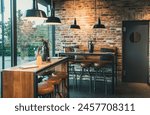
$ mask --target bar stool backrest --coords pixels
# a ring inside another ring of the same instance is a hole
[[[64,52],[73,52],[75,50],[71,47],[64,47]]]
[[[63,46],[64,50],[65,53],[70,52],[74,52],[74,51],[73,47],[71,47],[67,46],[69,47],[64,47]],[[74,56],[69,56],[69,58],[74,59]]]
[[[109,55],[104,55],[100,56],[100,60],[107,61],[112,61],[113,58],[111,54],[110,55],[108,54]],[[102,48],[101,47],[100,52],[115,52],[115,48]]]

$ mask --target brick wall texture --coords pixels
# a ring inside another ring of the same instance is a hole
[[[62,45],[67,44],[74,44],[83,45],[87,46],[88,40],[91,39],[96,41],[94,46],[101,46],[108,45],[113,46],[118,48],[118,71],[121,76],[121,70],[122,70],[121,66],[122,62],[122,21],[125,20],[150,20],[150,0],[96,0],[96,6],[95,4],[95,0],[74,0],[62,0],[56,0],[56,7],[55,11],[57,18],[58,16],[61,20],[62,24],[58,26],[56,26],[56,51],[60,50],[62,49]],[[101,21],[101,23],[105,25],[107,27],[104,29],[93,29],[93,25],[97,23],[97,18],[100,17]],[[78,26],[79,24],[81,28],[80,30],[71,30],[69,25],[73,24],[73,22],[74,18],[76,18]]]

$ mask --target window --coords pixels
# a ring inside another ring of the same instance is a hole
[[[45,40],[49,40],[50,43],[49,32],[49,27],[43,24],[43,21],[39,21],[37,20],[30,22],[32,21],[24,20],[23,18],[24,14],[27,9],[31,9],[32,7],[32,0],[17,0],[17,64],[19,64],[34,60],[36,59],[35,55],[35,51],[36,53],[38,47],[42,46],[43,44],[41,40],[43,39]],[[44,11],[47,12],[47,7],[40,4],[38,4],[38,7],[39,9]]]
[[[36,51],[38,47],[43,45],[41,41],[41,39],[48,40],[51,46],[50,50],[52,50],[52,45],[54,45],[54,43],[52,43],[52,32],[52,26],[47,26],[43,25],[43,22],[36,21],[32,22],[25,20],[23,20],[23,15],[27,9],[31,9],[32,7],[32,0],[0,0],[0,73],[2,69],[5,68],[11,67],[11,62],[15,60],[11,60],[12,55],[11,48],[12,50],[13,46],[11,46],[11,37],[12,39],[11,32],[11,22],[13,18],[12,16],[11,18],[11,11],[13,11],[12,9],[17,6],[16,12],[17,18],[16,16],[17,30],[17,64],[21,64],[32,60],[35,60],[35,51]],[[43,10],[43,11],[47,12],[47,7],[40,4],[38,4],[39,9]],[[0,98],[1,96],[1,73],[0,75]],[[11,5],[12,1],[16,1],[16,6]]]
[[[3,68],[7,68],[11,66],[11,36],[10,29],[11,31],[10,27],[11,29],[10,13],[10,0],[0,0],[0,73]],[[1,91],[1,73],[0,75],[0,93]]]

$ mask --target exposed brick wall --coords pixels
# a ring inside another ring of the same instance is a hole
[[[75,0],[75,6],[74,8],[73,0],[57,0],[56,3],[56,16],[60,17],[61,21],[62,21],[62,25],[56,27],[56,50],[61,50],[62,48],[63,43],[61,43],[61,41],[65,43],[74,43],[87,46],[87,41],[91,38],[95,40],[96,40],[96,45],[101,45],[99,46],[105,45],[109,45],[114,46],[118,48],[118,67],[119,73],[121,73],[122,53],[122,21],[125,20],[150,20],[150,1],[148,0],[97,0],[97,6],[96,4],[97,10],[96,8],[97,17],[100,16],[101,22],[107,27],[104,29],[93,30],[93,26],[96,22],[97,24],[97,18],[95,18],[95,0]],[[77,24],[80,25],[81,29],[79,30],[72,30],[71,31],[70,26],[73,22],[74,17],[75,18],[77,19]]]

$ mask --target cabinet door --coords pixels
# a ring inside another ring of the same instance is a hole
[[[148,81],[148,55],[149,37],[149,22],[147,21],[126,21],[124,22],[123,23],[123,81],[128,82],[132,82],[147,83]]]

